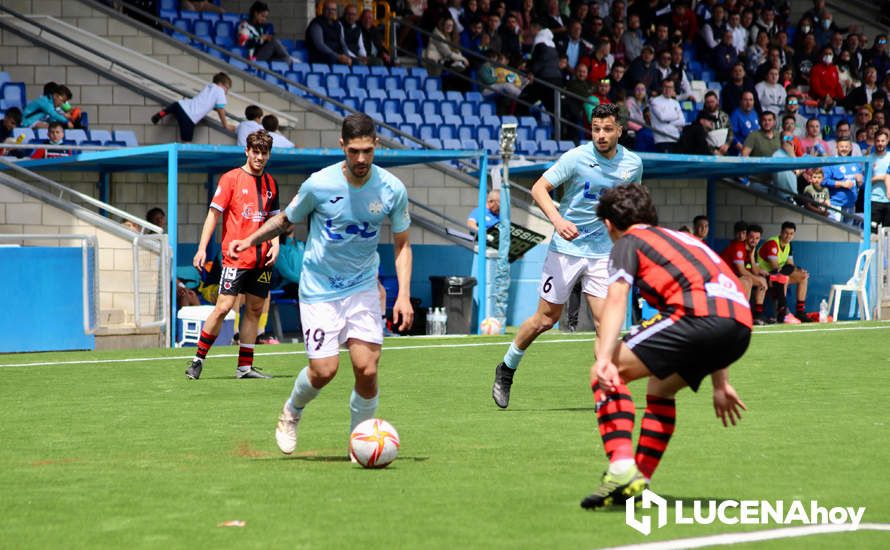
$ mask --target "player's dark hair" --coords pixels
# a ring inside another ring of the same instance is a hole
[[[251,23],[255,16],[259,13],[270,11],[268,5],[264,2],[259,1],[255,1],[249,8],[249,18]]]
[[[64,97],[66,101],[72,99],[73,95],[70,89],[65,85],[58,85],[56,89],[56,93],[58,93]]]
[[[259,106],[253,105],[249,105],[245,110],[245,120],[255,120],[263,116],[263,110]]]
[[[62,122],[58,121],[53,121],[48,124],[48,129],[56,128],[56,127],[60,128],[64,131],[65,127]]]
[[[50,96],[57,92],[58,85],[55,81],[50,81],[45,84],[43,88],[43,95]]]
[[[737,233],[741,231],[746,231],[749,229],[749,225],[744,221],[741,220],[736,222],[735,223],[733,227],[733,233]]]
[[[775,113],[771,111],[764,109],[760,114],[758,118],[763,119],[767,117],[773,117],[775,120],[776,116]]]
[[[222,84],[228,88],[232,88],[232,80],[227,74],[223,72],[219,72],[214,75],[212,81],[213,84]]]
[[[749,233],[754,232],[758,233],[763,234],[763,227],[758,224],[749,224],[747,230]]]
[[[796,231],[796,224],[790,221],[786,221],[781,224],[781,230],[783,231],[786,229],[791,229]]]
[[[264,129],[269,132],[276,132],[279,128],[279,121],[277,117],[273,114],[269,114],[262,118],[261,123]]]
[[[363,113],[353,113],[344,118],[341,131],[341,138],[345,144],[354,139],[365,137],[376,139],[376,130],[374,120],[369,116]]]
[[[5,111],[5,115],[10,117],[14,121],[17,126],[21,125],[22,117],[23,117],[21,109],[17,107],[11,107]]]
[[[161,216],[165,216],[164,210],[158,207],[155,207],[148,210],[145,216],[146,220],[156,225],[160,225],[158,222],[158,218]]]
[[[617,229],[623,231],[635,224],[641,223],[652,225],[658,225],[657,213],[648,192],[642,185],[635,183],[623,184],[607,190],[601,195],[596,213],[599,218],[610,221]]]
[[[260,152],[267,153],[272,147],[273,140],[271,135],[265,130],[258,130],[248,135],[246,142],[247,148],[255,150]]]
[[[596,119],[605,119],[612,116],[618,125],[623,125],[620,108],[615,104],[599,104],[593,110],[591,116],[591,120]]]
[[[693,219],[693,225],[696,226],[698,225],[700,221],[707,221],[708,219],[706,215],[703,215],[699,214],[701,215],[696,215]]]

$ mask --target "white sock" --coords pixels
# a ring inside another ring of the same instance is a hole
[[[379,393],[372,398],[368,399],[361,397],[354,389],[351,394],[349,403],[351,416],[351,421],[350,434],[355,429],[357,425],[363,421],[373,418],[378,405],[378,397]]]
[[[286,403],[291,412],[300,415],[304,407],[319,394],[320,390],[313,387],[308,376],[309,367],[308,366],[301,370],[295,381],[292,393]]]
[[[631,458],[625,459],[620,459],[610,463],[609,468],[609,472],[614,475],[619,476],[626,474],[631,468],[635,466],[635,460]]]

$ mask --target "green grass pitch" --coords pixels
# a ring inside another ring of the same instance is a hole
[[[581,510],[578,501],[595,488],[606,463],[596,425],[587,373],[592,362],[592,336],[552,333],[531,347],[516,376],[510,409],[500,412],[489,397],[494,368],[504,353],[509,337],[387,339],[382,361],[380,415],[398,428],[403,442],[399,458],[386,470],[364,470],[347,462],[348,396],[353,376],[345,353],[338,378],[305,410],[295,456],[280,455],[273,434],[277,415],[306,359],[298,345],[258,347],[256,364],[275,377],[271,380],[234,380],[235,347],[214,347],[200,381],[187,381],[182,372],[193,349],[0,355],[2,386],[0,442],[0,548],[594,548],[774,528],[780,526],[668,525],[645,538],[625,525],[623,509],[595,512]],[[739,427],[726,429],[714,417],[707,381],[697,395],[686,390],[679,395],[677,430],[653,482],[653,492],[675,498],[818,500],[822,506],[867,506],[863,522],[890,523],[887,470],[890,447],[887,407],[890,384],[890,324],[872,323],[768,328],[756,331],[747,354],[729,372],[749,410]],[[757,547],[782,548],[890,548],[890,532],[859,531],[757,543]],[[643,382],[631,384],[640,419],[645,392]],[[229,520],[244,520],[245,527],[220,527]]]

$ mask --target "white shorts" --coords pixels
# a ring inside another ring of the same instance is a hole
[[[548,302],[561,305],[566,303],[577,281],[581,278],[582,292],[598,298],[605,298],[607,293],[608,267],[608,257],[598,258],[588,258],[572,256],[549,250],[544,261],[540,285],[540,297]]]
[[[338,355],[340,346],[352,338],[373,344],[383,344],[383,337],[379,295],[377,286],[336,301],[307,304],[300,302],[300,314],[307,355],[311,360]]]

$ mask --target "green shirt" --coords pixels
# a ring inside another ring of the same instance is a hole
[[[775,152],[779,149],[781,145],[779,133],[774,130],[772,139],[768,138],[763,130],[758,130],[750,133],[745,140],[744,147],[751,149],[750,157],[772,157]]]

